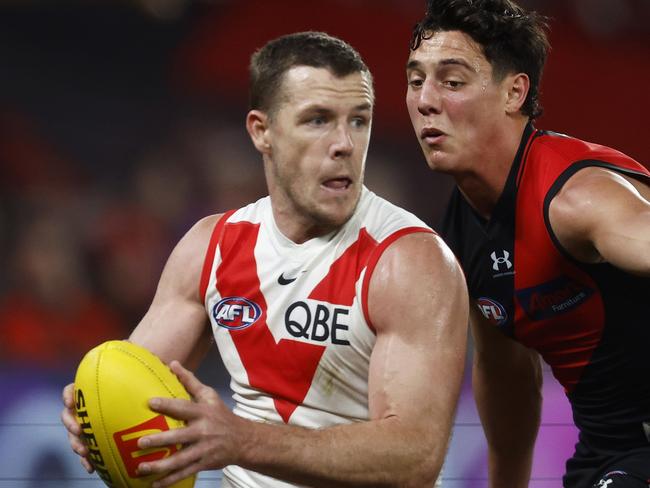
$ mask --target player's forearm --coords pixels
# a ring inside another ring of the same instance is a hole
[[[413,425],[406,426],[396,418],[357,423],[315,430],[296,427],[256,423],[245,427],[243,455],[238,465],[284,480],[316,487],[369,486],[431,487],[437,477],[442,465],[449,435],[448,429],[442,428],[436,433],[429,427],[422,429]]]
[[[474,367],[474,391],[480,416],[488,443],[488,461],[490,488],[528,488],[531,471],[534,447],[541,415],[541,385],[536,378],[530,376],[533,372],[517,375],[489,374]]]

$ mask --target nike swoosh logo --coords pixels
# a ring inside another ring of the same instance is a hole
[[[287,285],[295,281],[298,278],[292,278],[288,279],[283,276],[283,272],[278,278],[277,282],[281,285]]]

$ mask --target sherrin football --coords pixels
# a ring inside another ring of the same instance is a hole
[[[147,488],[162,475],[136,476],[136,470],[140,462],[159,460],[176,452],[182,446],[176,445],[163,448],[138,449],[137,442],[141,436],[184,426],[184,422],[159,414],[149,409],[147,401],[153,397],[163,397],[189,399],[189,395],[175,375],[159,358],[144,348],[127,341],[108,341],[96,347],[87,353],[78,367],[75,379],[75,406],[77,419],[83,430],[83,437],[90,451],[89,458],[97,473],[107,486],[115,488]],[[190,488],[194,486],[195,477],[174,484],[174,488]]]

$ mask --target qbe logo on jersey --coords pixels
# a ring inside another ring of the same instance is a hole
[[[227,297],[219,301],[213,308],[212,315],[218,325],[230,330],[240,330],[251,326],[261,317],[261,307],[252,301],[242,297]]]
[[[482,297],[477,300],[477,304],[482,314],[491,322],[500,326],[506,323],[508,319],[508,316],[505,307],[496,301],[486,297]]]

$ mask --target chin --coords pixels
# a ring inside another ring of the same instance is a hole
[[[348,212],[329,212],[325,214],[321,214],[320,221],[321,225],[333,228],[341,227],[350,219],[354,212],[350,211]]]
[[[322,208],[314,213],[314,220],[316,220],[320,226],[327,227],[332,229],[341,227],[351,218],[355,211],[357,201],[354,205],[350,205],[347,201],[345,204],[328,205],[329,208]]]
[[[454,171],[454,165],[451,159],[445,154],[440,151],[432,151],[425,155],[427,164],[431,170],[445,173]]]

